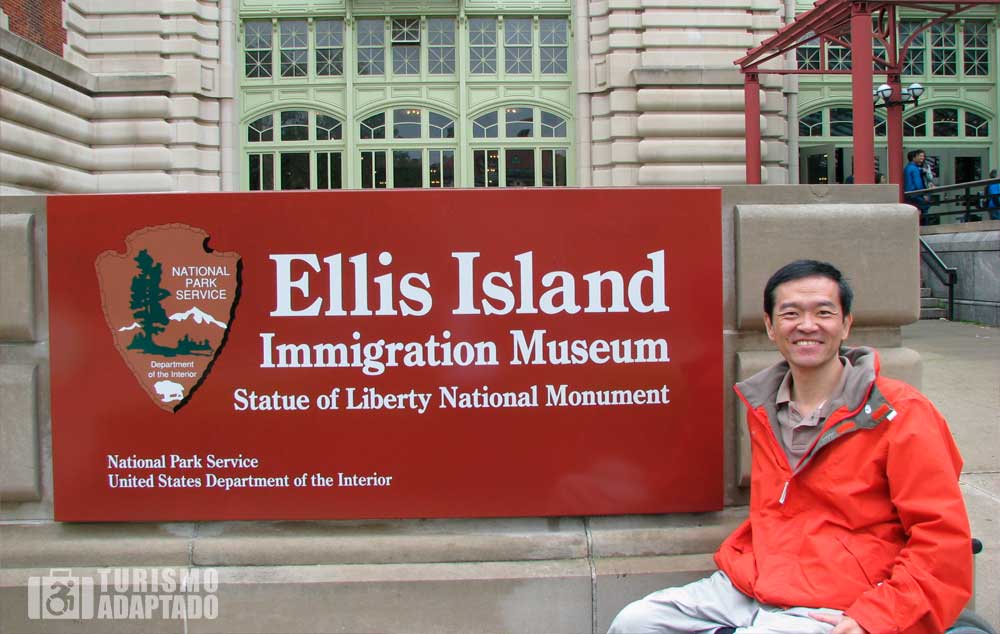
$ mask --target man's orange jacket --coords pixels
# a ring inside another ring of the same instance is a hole
[[[791,465],[777,439],[775,395],[788,366],[784,362],[735,386],[747,409],[752,452],[750,517],[721,546],[714,559],[739,590],[768,605],[822,607],[842,610],[871,634],[939,634],[952,624],[971,596],[972,562],[970,528],[958,482],[962,461],[943,417],[923,395],[904,383],[878,376],[878,357],[872,349],[857,348],[844,351],[854,366],[870,366],[873,379],[864,402],[852,409],[843,407],[831,413],[812,448],[797,465]]]

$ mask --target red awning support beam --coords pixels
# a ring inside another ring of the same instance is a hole
[[[761,153],[760,100],[760,90],[759,77],[757,73],[744,73],[745,110],[745,138],[746,184],[761,184],[761,174],[762,158]]]
[[[873,81],[873,43],[871,11],[867,2],[854,2],[852,6],[850,26],[851,38],[851,60],[854,154],[854,183],[859,184],[874,184],[874,102],[872,97]]]
[[[879,59],[878,75],[887,75],[894,101],[898,101],[901,95],[899,78],[907,49],[925,29],[975,6],[1000,4],[1000,0],[816,0],[815,5],[736,61],[745,77],[747,183],[759,184],[761,176],[759,76],[765,74],[851,74],[855,164],[854,168],[855,184],[874,183],[874,105],[872,94],[874,68],[872,15],[879,15],[878,39],[887,51],[886,59]],[[777,62],[786,52],[818,41],[821,52],[828,43],[846,44],[846,33],[850,33],[851,71],[830,70],[821,58],[818,67],[806,69],[788,68]],[[891,104],[887,106],[888,164],[889,182],[902,184],[902,104]],[[929,11],[938,14],[903,42],[896,41],[896,10],[900,7]],[[774,67],[764,67],[774,60]]]

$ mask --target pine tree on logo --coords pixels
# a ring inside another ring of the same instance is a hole
[[[162,264],[155,262],[144,248],[135,259],[140,272],[132,279],[130,306],[134,316],[142,331],[136,334],[128,348],[140,350],[149,353],[156,353],[160,347],[152,340],[154,336],[164,331],[169,319],[161,303],[170,293],[161,287],[162,271]]]

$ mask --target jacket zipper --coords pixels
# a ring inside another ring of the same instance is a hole
[[[820,438],[828,431],[841,422],[855,416],[862,411],[871,397],[871,392],[875,385],[874,379],[868,387],[859,407],[840,418],[835,422],[827,421],[807,451],[800,460],[797,466],[793,468],[788,460],[787,456],[778,441],[770,424],[763,425],[769,433],[772,443],[772,452],[776,449],[791,472],[784,484],[778,500],[780,505],[784,505],[787,499],[788,491],[791,481],[801,470],[798,465],[805,466],[810,458]],[[756,408],[751,407],[742,393],[737,390],[737,394],[748,408],[761,423],[760,418],[756,413]]]

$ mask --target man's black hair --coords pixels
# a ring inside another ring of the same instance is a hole
[[[840,270],[830,263],[806,259],[800,259],[785,265],[776,271],[767,282],[764,291],[764,311],[769,317],[773,317],[776,287],[784,283],[808,277],[819,276],[830,279],[838,284],[840,303],[845,317],[851,314],[853,299],[853,290]]]

